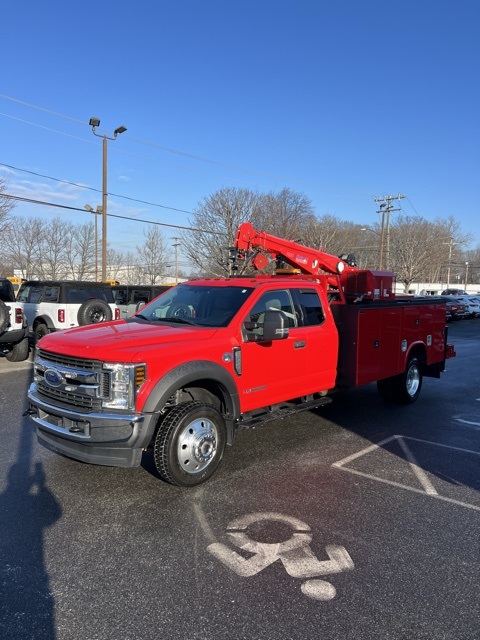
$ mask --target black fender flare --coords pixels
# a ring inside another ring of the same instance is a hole
[[[143,408],[143,413],[152,414],[159,413],[171,396],[179,389],[201,380],[208,380],[218,384],[224,389],[223,396],[228,414],[225,418],[227,427],[227,443],[232,445],[234,434],[234,422],[240,415],[240,405],[238,391],[233,377],[225,368],[214,362],[202,360],[184,363],[176,367],[161,377],[152,390]],[[149,441],[153,435],[153,430],[155,421],[151,421],[152,427],[150,426]]]
[[[51,318],[47,315],[41,315],[35,317],[32,324],[32,331],[34,331],[36,326],[39,324],[45,324],[49,330],[55,330],[55,325]]]

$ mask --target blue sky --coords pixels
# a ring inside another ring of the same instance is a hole
[[[379,220],[373,197],[403,193],[403,212],[432,220],[453,215],[474,238],[472,248],[480,244],[479,208],[477,194],[480,172],[480,48],[478,34],[480,3],[475,0],[327,1],[283,0],[157,0],[76,2],[28,0],[3,7],[0,49],[3,62],[0,104],[0,162],[17,169],[0,168],[9,181],[9,192],[36,199],[78,207],[101,204],[102,146],[87,124],[92,115],[102,120],[99,132],[109,135],[121,124],[128,130],[108,145],[108,190],[127,198],[109,197],[109,213],[188,227],[190,213],[202,199],[221,188],[233,186],[268,191],[288,187],[307,195],[319,216],[327,213],[365,225]],[[145,224],[110,218],[108,239],[119,250],[132,252],[141,241]],[[19,203],[14,214],[47,218],[59,215],[73,222],[88,221],[90,214]],[[164,234],[170,239],[179,234],[164,226]],[[86,189],[73,188],[68,182],[84,185]]]

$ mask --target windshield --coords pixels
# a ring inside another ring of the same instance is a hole
[[[226,327],[252,292],[253,288],[234,286],[203,286],[192,284],[179,284],[144,307],[132,320],[141,319],[156,322],[170,322],[212,327]]]

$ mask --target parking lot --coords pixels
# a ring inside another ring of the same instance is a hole
[[[0,628],[7,639],[88,640],[227,639],[298,640],[306,638],[372,640],[474,640],[479,637],[478,601],[480,497],[480,319],[452,323],[448,332],[457,352],[441,380],[425,379],[422,394],[415,405],[400,408],[383,404],[373,385],[338,394],[328,407],[239,433],[213,480],[195,489],[179,489],[159,481],[148,453],[140,468],[128,470],[85,465],[56,455],[37,445],[32,424],[23,415],[32,362],[13,364],[0,359],[1,448],[0,453]]]

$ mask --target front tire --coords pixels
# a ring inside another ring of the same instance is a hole
[[[209,479],[217,469],[222,459],[226,442],[226,431],[225,422],[222,415],[214,406],[200,402],[188,402],[176,406],[170,410],[158,429],[154,442],[154,459],[156,468],[161,478],[171,484],[183,487],[190,487],[199,485]]]

